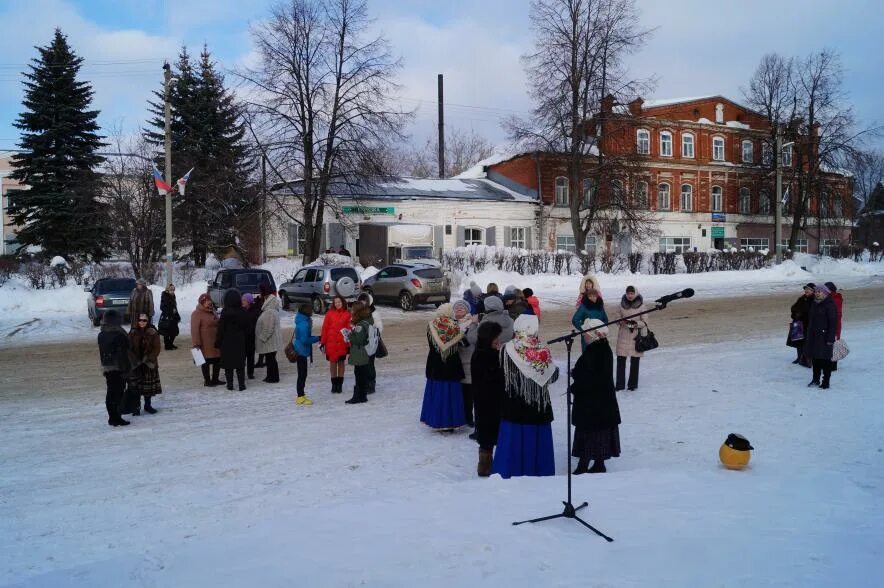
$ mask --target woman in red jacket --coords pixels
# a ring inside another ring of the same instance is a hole
[[[342,333],[342,329],[351,329],[351,315],[348,309],[346,300],[340,296],[336,296],[332,302],[332,306],[325,315],[321,331],[320,345],[329,362],[332,387],[331,393],[341,393],[343,389],[345,361],[349,351],[349,344]]]

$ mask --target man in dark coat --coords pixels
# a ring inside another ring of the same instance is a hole
[[[797,320],[801,322],[805,338],[793,341],[791,338],[791,327],[790,333],[787,337],[787,345],[796,348],[796,359],[791,363],[804,365],[810,368],[810,363],[804,356],[803,349],[806,339],[810,309],[814,301],[814,295],[815,283],[809,283],[804,286],[803,294],[790,308],[792,321]]]
[[[121,426],[130,425],[129,421],[122,419],[120,409],[123,398],[126,379],[131,369],[129,357],[129,340],[127,334],[122,328],[122,317],[116,310],[109,310],[103,316],[101,329],[97,339],[98,343],[101,363],[107,386],[106,397],[106,408],[109,418],[107,423],[111,426]]]
[[[250,324],[248,315],[242,307],[240,290],[233,288],[225,292],[222,312],[219,320],[215,346],[221,351],[221,366],[225,371],[228,390],[233,390],[233,373],[235,370],[240,391],[246,390],[245,381],[246,340]]]
[[[815,287],[815,301],[811,307],[805,339],[804,354],[812,361],[813,373],[812,381],[807,386],[818,386],[823,389],[829,389],[832,368],[831,364],[834,343],[836,339],[838,322],[836,305],[830,296],[830,291],[825,285]]]

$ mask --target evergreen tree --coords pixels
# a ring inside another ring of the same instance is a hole
[[[193,167],[194,171],[187,185],[185,198],[176,197],[173,215],[178,244],[191,247],[191,256],[197,264],[203,264],[207,254],[231,246],[242,248],[241,236],[256,213],[256,190],[249,180],[253,169],[243,137],[246,131],[239,119],[239,106],[230,92],[225,89],[223,76],[217,72],[208,49],[204,47],[198,64],[194,68],[186,48],[182,49],[173,74],[176,79],[170,97],[172,112],[172,155],[174,178],[180,177]],[[162,92],[157,92],[159,101],[150,105],[154,117],[151,122],[153,129],[147,131],[148,141],[163,146],[164,116],[162,106]]]
[[[46,47],[37,47],[39,54],[26,74],[24,110],[14,125],[21,130],[20,152],[14,156],[12,177],[31,188],[17,193],[8,210],[12,222],[21,226],[17,234],[20,251],[28,246],[40,246],[45,257],[59,255],[100,261],[108,256],[110,241],[106,212],[98,202],[101,191],[101,179],[96,169],[104,159],[95,153],[103,146],[96,121],[98,112],[90,109],[93,93],[90,83],[76,80],[83,59],[73,53],[60,29],[56,29],[52,42]]]

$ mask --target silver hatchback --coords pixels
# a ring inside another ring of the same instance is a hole
[[[370,293],[376,301],[384,301],[391,302],[399,306],[403,311],[411,311],[419,304],[433,304],[437,307],[444,303],[450,302],[451,296],[449,279],[440,268],[426,264],[413,264],[399,263],[384,267],[378,273],[363,282],[363,291]]]

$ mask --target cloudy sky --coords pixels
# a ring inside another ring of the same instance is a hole
[[[12,125],[21,107],[22,91],[20,72],[36,53],[33,46],[47,44],[56,26],[63,28],[76,52],[86,59],[81,77],[92,82],[103,128],[118,126],[131,133],[143,125],[146,102],[161,84],[163,59],[173,60],[182,44],[195,52],[205,42],[222,68],[230,69],[249,60],[251,50],[250,25],[264,17],[272,0],[0,0],[0,150],[15,148],[18,132]],[[630,61],[633,72],[642,76],[656,76],[659,81],[652,98],[721,94],[739,101],[743,87],[763,53],[774,51],[787,55],[803,55],[827,46],[839,50],[846,70],[845,85],[858,118],[865,126],[884,120],[880,106],[883,98],[884,14],[879,0],[744,0],[740,2],[711,2],[707,0],[639,0],[644,26],[657,29],[650,43]],[[430,133],[435,118],[436,74],[445,74],[447,126],[473,130],[495,142],[505,142],[499,119],[510,114],[526,114],[531,106],[518,56],[531,49],[530,0],[369,0],[369,9],[404,64],[401,74],[403,106],[418,109],[412,133],[418,143]]]

